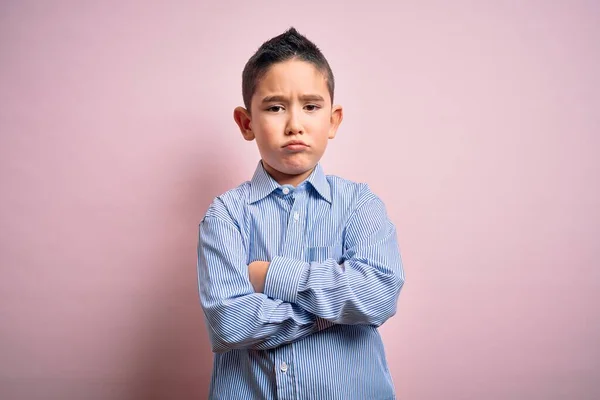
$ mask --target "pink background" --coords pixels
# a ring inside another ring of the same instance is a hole
[[[323,160],[325,172],[368,183],[384,200],[398,229],[407,278],[396,316],[382,327],[390,366],[400,399],[600,399],[600,264],[600,137],[600,4],[595,1],[410,2],[370,1],[360,6],[339,2],[160,2],[3,1],[0,5],[0,399],[205,399],[212,360],[198,299],[195,272],[197,225],[213,197],[250,178],[259,156],[254,144],[243,141],[232,119],[232,109],[241,103],[241,69],[262,42],[293,25],[319,45],[329,60],[337,80],[336,101],[345,107],[345,121]]]

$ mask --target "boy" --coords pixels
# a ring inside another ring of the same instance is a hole
[[[252,180],[218,197],[213,201],[200,225],[198,253],[198,285],[207,327],[215,357],[209,397],[213,399],[257,399],[371,400],[395,399],[394,389],[377,328],[395,313],[397,300],[404,278],[394,225],[388,220],[383,203],[365,185],[325,175],[319,163],[329,139],[333,139],[342,120],[342,107],[333,104],[334,78],[326,59],[314,44],[292,28],[264,43],[248,62],[243,71],[243,106],[234,109],[234,118],[245,140],[256,140],[261,157]]]

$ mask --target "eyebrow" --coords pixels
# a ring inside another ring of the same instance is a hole
[[[267,96],[263,98],[262,103],[281,102],[288,102],[288,98],[284,96],[278,95],[274,95],[272,96]],[[324,101],[324,99],[321,95],[315,94],[308,94],[306,95],[302,95],[300,96],[300,100],[305,101]]]

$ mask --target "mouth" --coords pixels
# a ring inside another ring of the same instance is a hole
[[[292,141],[288,142],[282,146],[283,150],[290,153],[299,153],[305,151],[309,146],[305,143],[301,141]]]
[[[292,150],[298,150],[303,149],[309,147],[305,142],[297,140],[293,140],[284,144],[282,147],[285,149]]]

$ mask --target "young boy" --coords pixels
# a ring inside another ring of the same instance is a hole
[[[404,278],[394,225],[388,220],[383,202],[369,190],[368,186],[325,174],[319,163],[329,139],[333,139],[342,120],[342,107],[333,104],[334,77],[326,59],[312,42],[292,28],[263,44],[247,63],[243,72],[243,97],[245,108],[235,108],[234,118],[246,140],[256,140],[261,157],[252,180],[216,198],[200,224],[198,254],[198,281],[201,302],[215,357],[209,398],[231,400],[244,399],[379,400],[395,398],[394,389],[377,328],[395,313],[397,300]]]

